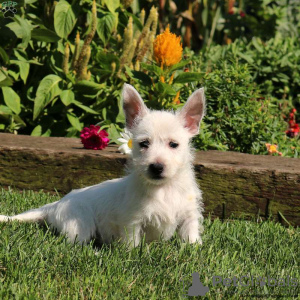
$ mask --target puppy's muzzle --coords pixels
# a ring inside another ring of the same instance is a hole
[[[164,165],[160,163],[153,163],[155,164],[150,164],[148,170],[150,174],[153,179],[162,179],[163,177],[162,172],[163,174],[164,169]]]

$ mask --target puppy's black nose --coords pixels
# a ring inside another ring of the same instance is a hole
[[[154,177],[161,177],[161,173],[162,174],[164,169],[164,165],[160,163],[153,163],[155,164],[150,164],[149,167],[149,171],[153,176]]]

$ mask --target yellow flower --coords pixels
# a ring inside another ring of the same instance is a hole
[[[164,32],[156,37],[153,44],[154,56],[154,58],[159,65],[163,67],[163,66],[167,66],[168,67],[180,62],[180,61],[182,57],[182,52],[183,50],[182,45],[180,41],[180,37],[178,37],[174,34],[170,32],[169,25]]]
[[[278,151],[278,146],[275,144],[272,145],[272,144],[267,143],[265,144],[267,148],[268,154],[272,155],[273,154],[277,154],[281,156],[282,156],[282,153]]]

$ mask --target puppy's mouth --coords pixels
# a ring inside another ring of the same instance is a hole
[[[161,174],[150,174],[150,178],[155,180],[159,180],[157,181],[164,179],[165,177]]]

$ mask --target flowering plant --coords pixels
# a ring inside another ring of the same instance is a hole
[[[132,140],[133,136],[132,136],[131,132],[129,132],[126,128],[124,132],[125,133],[120,133],[122,137],[123,138],[118,138],[118,141],[122,143],[122,144],[118,149],[121,153],[126,154],[131,154],[132,152]]]
[[[84,148],[89,149],[98,150],[102,150],[107,146],[109,141],[108,134],[105,130],[101,130],[100,126],[90,125],[89,129],[86,127],[82,130],[80,135],[81,141],[84,146]]]
[[[291,137],[292,138],[298,135],[300,131],[299,124],[296,123],[296,120],[295,115],[297,112],[295,108],[294,107],[289,115],[289,122],[288,120],[289,127],[287,131],[286,132],[287,136]]]
[[[180,103],[180,94],[183,89],[187,89],[186,84],[199,81],[203,77],[203,73],[194,72],[190,72],[186,66],[192,62],[183,53],[182,43],[180,38],[171,32],[169,26],[153,40],[153,59],[149,61],[144,60],[139,66],[139,70],[132,70],[126,68],[127,75],[135,82],[140,85],[139,90],[144,90],[144,94],[149,98],[148,107],[156,109],[167,108],[176,108]]]

